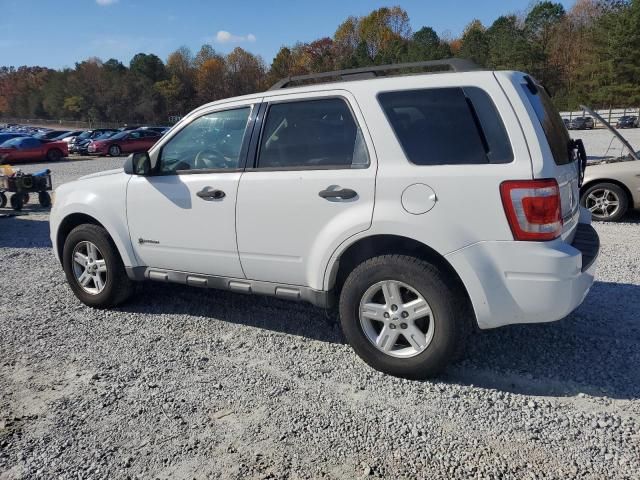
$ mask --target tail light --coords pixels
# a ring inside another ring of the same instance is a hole
[[[562,223],[560,192],[556,179],[545,179],[543,180],[531,180],[505,181],[500,186],[500,191],[505,212],[515,240],[538,241],[552,240],[560,236],[562,229]]]

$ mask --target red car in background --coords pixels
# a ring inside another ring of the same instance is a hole
[[[133,130],[129,131],[123,131],[103,140],[94,140],[88,145],[88,154],[119,156],[124,153],[129,153],[146,151],[152,147],[161,136],[158,132],[150,130]]]
[[[6,141],[0,145],[0,163],[12,163],[21,161],[36,160],[45,160],[54,162],[68,156],[68,147],[66,142],[60,141],[51,141],[43,140],[32,137],[18,137]]]

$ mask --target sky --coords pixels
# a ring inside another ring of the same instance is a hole
[[[137,52],[154,53],[165,61],[168,54],[183,45],[196,52],[204,42],[213,45],[216,50],[226,54],[238,46],[260,56],[269,64],[281,46],[310,41],[333,34],[340,23],[350,15],[362,16],[381,6],[399,5],[408,12],[413,30],[429,25],[437,32],[457,36],[472,19],[477,18],[488,26],[501,14],[524,12],[533,0],[391,0],[387,2],[372,0],[224,0],[0,0],[0,66],[38,65],[53,68],[73,67],[76,62],[95,56],[105,60],[115,58],[127,64]],[[574,0],[560,0],[568,9]]]

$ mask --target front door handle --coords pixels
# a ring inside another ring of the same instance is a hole
[[[327,199],[339,199],[346,200],[354,198],[357,196],[357,192],[351,189],[345,188],[345,189],[338,187],[336,189],[332,189],[328,188],[319,192],[319,197]]]
[[[212,190],[208,190],[207,187],[206,188],[196,193],[197,196],[203,199],[210,199],[219,200],[225,197],[226,195],[224,191],[216,189]]]

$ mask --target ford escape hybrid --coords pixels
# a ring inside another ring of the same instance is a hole
[[[600,244],[588,211],[579,206],[579,189],[586,157],[579,141],[572,140],[544,89],[532,78],[520,72],[475,70],[466,61],[454,60],[336,72],[285,79],[266,92],[209,103],[191,112],[147,152],[132,154],[122,169],[94,174],[59,187],[51,216],[51,238],[73,293],[87,305],[104,308],[118,305],[130,297],[133,282],[146,279],[307,301],[322,307],[337,306],[344,334],[356,352],[374,369],[413,379],[435,375],[459,352],[470,328],[489,329],[509,324],[556,321],[579,307],[592,284]],[[423,73],[383,76],[391,71],[418,69]],[[423,69],[435,67],[451,70],[425,73]]]

